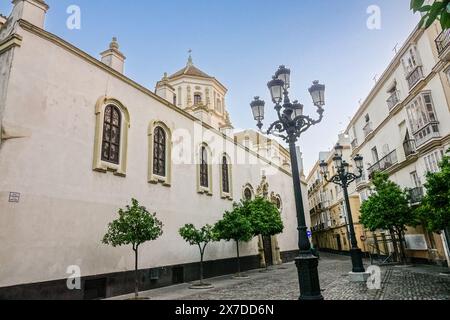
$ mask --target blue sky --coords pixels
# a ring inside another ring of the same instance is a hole
[[[227,104],[235,128],[256,128],[248,105],[254,95],[259,95],[269,102],[269,95],[266,85],[279,64],[285,64],[293,70],[291,97],[298,99],[304,104],[306,113],[315,114],[307,89],[316,78],[327,85],[327,103],[324,121],[305,134],[300,140],[307,170],[313,165],[320,151],[330,149],[336,141],[338,133],[345,129],[346,125],[359,106],[358,101],[364,99],[374,84],[373,76],[381,74],[394,55],[393,48],[397,43],[401,46],[420,18],[409,11],[409,0],[271,0],[135,0],[126,2],[122,0],[46,0],[50,7],[46,23],[46,29],[72,43],[95,57],[108,46],[112,36],[117,36],[122,50],[127,57],[126,66],[127,76],[152,89],[164,72],[172,73],[185,66],[188,49],[192,49],[194,62],[200,69],[217,78],[229,88]],[[69,5],[78,5],[81,9],[81,30],[69,30],[66,26],[67,15],[66,10]],[[367,7],[377,5],[381,10],[381,30],[368,30],[366,22],[369,17]],[[0,12],[7,15],[11,8],[10,0],[0,2]],[[271,108],[268,112],[268,121],[274,120]]]

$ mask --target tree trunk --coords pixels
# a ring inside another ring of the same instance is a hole
[[[139,294],[138,275],[138,247],[136,247],[135,252],[135,298],[138,298]]]
[[[401,261],[401,256],[400,258],[397,244],[396,240],[395,233],[392,229],[388,230],[390,231],[391,239],[393,244],[395,259],[395,261],[400,262],[399,259],[399,257]]]
[[[444,230],[444,237],[446,241],[448,253],[449,257],[450,255],[450,227],[446,227]],[[450,262],[449,260],[448,266],[450,269]]]
[[[398,233],[398,237],[400,246],[401,262],[404,264],[406,264],[406,254],[403,241],[403,231],[399,231]]]
[[[239,245],[239,241],[236,240],[237,254],[237,259],[238,273],[238,277],[241,277],[241,271],[240,258]]]
[[[203,285],[203,264],[204,252],[201,252],[200,270],[200,285]]]

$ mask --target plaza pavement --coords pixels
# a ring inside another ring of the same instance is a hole
[[[351,269],[351,262],[349,257],[322,253],[319,265],[319,275],[323,297],[327,300],[450,300],[450,276],[441,273],[450,269],[434,266],[417,265],[411,266],[387,266],[381,267],[381,290],[369,290],[366,283],[349,283],[348,273]],[[152,300],[296,300],[299,296],[298,280],[297,271],[294,263],[290,263],[280,266],[276,266],[266,273],[255,270],[246,273],[250,278],[246,280],[235,280],[230,275],[206,280],[215,286],[212,290],[193,290],[188,288],[190,284],[184,284],[142,292],[140,297],[147,297]],[[128,299],[134,295],[126,295],[112,299]],[[365,261],[367,267],[369,261]]]

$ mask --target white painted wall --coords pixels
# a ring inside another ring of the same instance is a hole
[[[6,286],[65,278],[68,265],[80,265],[83,276],[133,270],[133,255],[130,247],[114,248],[100,244],[108,223],[116,217],[117,210],[130,202],[131,197],[137,198],[164,222],[164,234],[160,239],[141,247],[140,268],[146,268],[198,261],[197,248],[188,246],[176,232],[183,224],[194,222],[197,226],[216,222],[224,211],[231,208],[232,201],[220,199],[218,166],[213,167],[213,196],[199,195],[196,188],[196,168],[192,165],[173,165],[171,188],[147,183],[148,157],[147,129],[152,120],[164,121],[173,131],[181,129],[193,134],[194,124],[191,119],[169,108],[148,94],[135,88],[109,73],[56,45],[24,30],[19,30],[23,38],[22,47],[16,48],[3,118],[3,125],[7,130],[19,132],[24,138],[3,141],[0,148],[0,286]],[[131,121],[128,142],[128,165],[126,178],[92,171],[95,125],[95,103],[104,93],[121,101],[129,110]],[[285,232],[278,238],[281,251],[297,250],[297,225],[291,177],[278,169],[274,174],[268,174],[269,190],[280,194],[283,202],[282,216],[286,227]],[[243,185],[251,183],[255,190],[261,179],[261,169],[267,170],[267,166],[258,162],[255,156],[237,147],[238,158],[249,158],[247,163],[233,165],[233,195],[236,201],[240,199]],[[206,260],[234,257],[234,244],[216,243],[207,248]],[[257,255],[257,243],[254,241],[242,248],[242,255]],[[20,203],[8,203],[9,192],[21,192]],[[232,151],[234,144],[215,132],[212,137],[222,142]]]

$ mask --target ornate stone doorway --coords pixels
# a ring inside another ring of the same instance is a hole
[[[278,265],[282,264],[280,247],[279,249],[277,236],[265,237],[259,236],[258,247],[260,262],[260,267],[265,268],[267,263],[267,266]],[[277,195],[273,192],[269,195],[269,185],[267,181],[267,177],[263,174],[262,180],[256,191],[256,196],[263,197],[272,201],[277,207],[280,211],[280,215],[281,213],[282,205],[281,200],[281,196]]]
[[[265,258],[265,262],[266,266],[272,266],[273,264],[273,254],[272,241],[271,237],[264,236],[263,239],[263,245]]]

